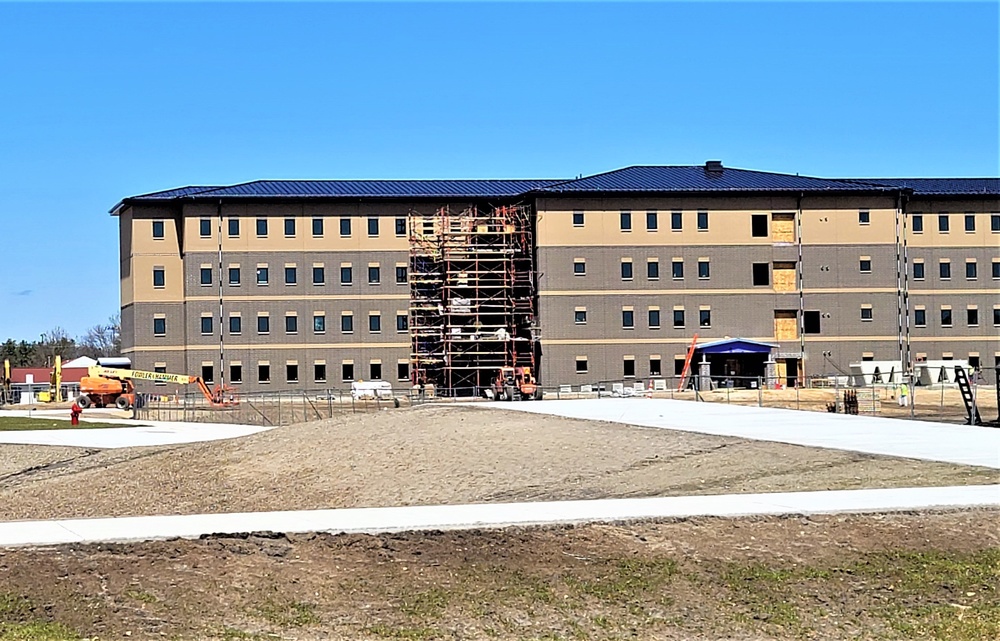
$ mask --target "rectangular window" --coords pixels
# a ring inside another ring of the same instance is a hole
[[[347,362],[342,364],[342,381],[352,381],[354,378],[354,367],[353,363]]]
[[[238,237],[240,234],[240,222],[238,218],[229,218],[228,221],[228,237]]]
[[[914,309],[914,325],[917,327],[926,327],[926,310],[922,308]]]
[[[269,315],[257,315],[257,332],[260,334],[269,334]]]
[[[685,309],[673,309],[673,328],[685,328]]]
[[[371,314],[368,316],[369,324],[369,331],[372,333],[381,333],[381,316],[378,314]]]
[[[698,279],[710,279],[710,264],[708,260],[698,260]]]
[[[239,286],[241,281],[240,267],[228,267],[228,279],[229,285],[234,286]]]
[[[925,266],[923,261],[915,261],[913,264],[913,278],[916,280],[924,280],[925,276]]]
[[[646,218],[646,225],[647,231],[656,231],[658,228],[658,213],[655,211],[647,211]]]
[[[324,222],[322,218],[312,218],[312,235],[315,237],[322,237],[324,234]]]
[[[298,365],[293,363],[286,363],[286,381],[290,383],[298,382],[299,377],[298,370]]]
[[[804,323],[803,332],[806,334],[821,334],[821,313],[818,311],[805,311],[803,317],[803,325]]]
[[[153,332],[154,336],[165,336],[166,332],[166,318],[153,318]]]
[[[210,286],[212,283],[212,269],[203,267],[200,270],[200,284],[203,286]]]
[[[858,219],[860,225],[866,225],[870,224],[870,212],[867,210],[860,210]]]
[[[369,217],[367,220],[367,224],[368,236],[373,237],[379,235],[379,219],[375,217]]]
[[[380,284],[380,266],[368,266],[368,283],[371,285],[376,285]]]
[[[268,223],[267,219],[256,219],[256,235],[259,237],[266,237],[268,233]]]
[[[634,312],[631,310],[622,310],[622,327],[625,329],[630,329],[634,328]]]
[[[314,363],[314,378],[315,382],[325,382],[327,376],[326,367],[326,363]]]
[[[395,271],[395,278],[396,284],[408,284],[407,266],[396,266]]]
[[[949,215],[946,213],[942,213],[938,215],[938,226],[939,232],[944,233],[949,232],[950,228]]]
[[[976,280],[978,276],[977,262],[973,261],[967,261],[965,265],[966,277],[967,280]]]
[[[995,233],[1000,232],[1000,214],[991,214],[991,232]]]
[[[208,365],[202,364],[202,378],[204,382],[208,383],[212,383],[214,380],[214,368],[212,365]]]
[[[991,266],[992,268],[992,279],[1000,279],[1000,261],[994,259]]]
[[[1000,308],[995,307],[993,310],[993,326],[1000,326]]]
[[[164,224],[163,220],[153,220],[152,223],[152,237],[155,239],[162,239],[165,237]]]
[[[409,381],[409,364],[406,362],[397,362],[397,380],[402,381]]]
[[[648,309],[648,321],[650,329],[660,329],[660,309]]]
[[[859,262],[859,269],[861,273],[871,273],[872,269],[872,264],[870,258],[861,258]]]
[[[575,371],[579,374],[588,372],[588,361],[587,357],[577,356],[575,360]]]
[[[620,231],[631,231],[632,227],[631,216],[631,211],[620,211]]]
[[[284,281],[286,285],[297,285],[297,267],[293,266],[286,266],[284,269]]]
[[[152,277],[153,283],[154,288],[165,288],[165,272],[164,268],[160,267],[153,267]]]
[[[860,316],[862,321],[873,321],[873,311],[872,307],[868,306],[863,306],[860,311]]]
[[[753,214],[751,217],[752,237],[768,237],[768,216],[764,214]]]
[[[768,286],[770,283],[770,263],[752,263],[752,282],[753,286]]]
[[[372,380],[382,380],[382,367],[380,362],[370,362],[370,374],[369,378]]]
[[[951,277],[951,266],[950,262],[943,262],[943,261],[939,263],[939,275],[942,280],[949,280]]]
[[[242,365],[238,364],[230,364],[230,383],[242,383]]]
[[[395,235],[398,237],[403,237],[407,235],[407,223],[406,218],[395,218]]]
[[[661,358],[651,356],[649,360],[649,368],[650,376],[662,376],[662,371]]]
[[[313,328],[315,334],[321,334],[325,333],[326,329],[325,320],[325,314],[319,313],[313,315]]]
[[[574,275],[581,276],[586,274],[586,262],[582,259],[575,259],[573,266],[573,271]]]
[[[408,315],[400,313],[396,317],[396,324],[397,332],[403,333],[408,331]]]
[[[698,231],[707,231],[709,227],[708,216],[708,211],[699,211],[697,214],[697,227]]]
[[[584,212],[581,210],[575,210],[572,215],[572,221],[574,226],[579,227],[584,226]]]
[[[202,335],[209,335],[213,334],[213,320],[212,316],[204,316],[200,318],[200,327]]]
[[[340,235],[343,237],[347,237],[351,236],[351,222],[350,218],[344,217],[339,219],[340,231]]]
[[[953,322],[952,315],[952,310],[949,308],[943,308],[940,310],[941,326],[944,327],[951,327]]]
[[[285,328],[286,334],[297,334],[298,329],[297,322],[297,315],[285,315]]]
[[[211,237],[211,219],[199,219],[199,233],[202,238],[206,238]]]
[[[578,309],[574,311],[574,323],[578,325],[585,325],[587,321],[587,311],[584,309]]]
[[[285,218],[284,221],[284,233],[285,237],[294,237],[296,234],[296,220],[293,218]]]
[[[974,232],[976,228],[975,222],[976,222],[974,214],[969,213],[964,216],[964,226],[966,232]]]
[[[623,260],[621,263],[621,274],[622,280],[633,280],[633,264],[631,260]]]
[[[681,211],[673,211],[671,214],[671,231],[681,231],[683,222],[683,215]]]
[[[349,266],[342,266],[340,270],[340,281],[341,285],[351,285],[353,281],[353,268]]]
[[[262,267],[258,266],[256,270],[256,278],[258,286],[264,286],[268,285],[269,279],[269,267]]]
[[[260,363],[258,365],[258,382],[263,383],[270,383],[270,364]]]
[[[658,261],[654,260],[647,261],[647,278],[650,280],[659,280],[659,265]]]
[[[229,320],[229,329],[230,333],[236,335],[241,334],[242,328],[242,321],[241,316],[230,315]]]
[[[635,378],[635,361],[634,357],[623,357],[623,377],[628,378]]]
[[[676,260],[676,259],[672,261],[672,267],[671,271],[672,277],[675,280],[684,278],[684,264],[682,260]]]
[[[345,314],[341,316],[341,329],[343,333],[353,333],[353,316]]]
[[[923,216],[920,214],[915,214],[911,216],[912,228],[913,233],[923,233]]]
[[[312,269],[312,281],[314,285],[325,285],[325,268],[321,266],[314,266]]]
[[[967,308],[967,323],[969,327],[977,327],[979,324],[979,319],[978,308]]]
[[[699,312],[699,326],[703,328],[711,327],[711,309],[700,309]]]

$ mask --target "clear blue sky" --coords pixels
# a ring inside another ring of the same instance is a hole
[[[730,166],[824,176],[998,176],[998,3],[783,3],[770,4],[672,3],[612,4],[0,4],[0,338],[32,338],[58,324],[76,336],[116,312],[119,305],[117,223],[106,211],[123,196],[189,184],[226,184],[264,178],[570,177],[635,164],[692,164],[719,158]]]

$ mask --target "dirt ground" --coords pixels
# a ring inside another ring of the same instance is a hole
[[[382,535],[246,535],[135,544],[80,545],[0,551],[0,638],[26,640],[113,639],[332,640],[627,639],[673,640],[932,639],[943,641],[992,641],[1000,636],[1000,511],[973,511],[948,513],[736,519],[693,519],[654,523]]]
[[[452,406],[426,406],[364,414],[348,414],[336,419],[279,428],[239,439],[156,448],[93,450],[16,445],[0,445],[0,520],[443,504],[784,491],[994,483],[1000,481],[1000,471],[615,424]]]

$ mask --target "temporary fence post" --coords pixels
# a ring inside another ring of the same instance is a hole
[[[796,382],[795,388],[796,398],[796,409],[800,411],[800,399],[799,386],[797,380]]]
[[[757,384],[758,392],[758,406],[763,408],[763,382],[761,377],[758,377],[757,381],[758,385]]]

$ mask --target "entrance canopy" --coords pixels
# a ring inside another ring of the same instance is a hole
[[[769,354],[771,350],[778,346],[771,344],[743,338],[730,338],[706,343],[696,346],[696,352],[704,354]]]

